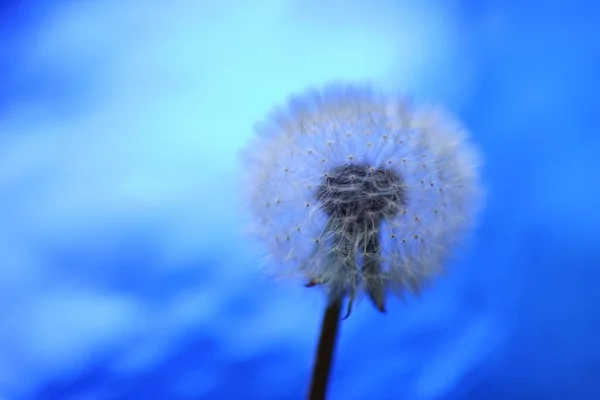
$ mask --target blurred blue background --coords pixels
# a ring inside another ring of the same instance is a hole
[[[343,322],[331,388],[331,399],[484,399],[600,399],[600,201],[600,136],[598,130],[600,51],[600,7],[577,1],[492,2],[259,0],[255,1],[118,0],[66,1],[0,1],[0,399],[301,399],[305,396],[324,300],[320,292],[265,278],[258,267],[259,253],[242,233],[237,154],[251,136],[253,124],[290,94],[334,80],[366,81],[412,94],[419,102],[440,102],[463,118],[485,155],[484,178],[489,196],[477,231],[449,266],[448,276],[435,282],[419,299],[391,300],[385,317],[375,312],[368,302],[359,302],[351,318]]]

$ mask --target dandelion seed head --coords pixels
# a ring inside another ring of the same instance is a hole
[[[255,234],[267,245],[270,271],[278,276],[298,276],[320,284],[331,292],[355,295],[365,292],[382,310],[385,292],[390,288],[401,294],[406,289],[417,293],[424,281],[442,272],[445,261],[474,220],[480,201],[478,153],[460,124],[440,109],[419,107],[399,96],[381,94],[367,87],[344,85],[330,85],[321,90],[314,90],[290,99],[287,106],[276,110],[257,128],[257,135],[246,149],[244,171]]]

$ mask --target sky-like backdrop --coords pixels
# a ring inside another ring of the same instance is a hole
[[[483,153],[486,205],[470,238],[450,262],[447,275],[426,288],[420,298],[390,299],[386,316],[361,300],[342,328],[331,384],[331,400],[436,400],[597,399],[600,391],[600,210],[600,137],[598,133],[600,50],[600,8],[591,2],[533,1],[529,2],[280,0],[233,1],[149,0],[31,1],[0,1],[0,400],[239,399],[302,399],[305,395],[325,299],[321,292],[294,282],[270,280],[260,270],[261,251],[245,235],[240,153],[258,121],[290,95],[334,81],[369,83],[387,90],[404,92],[419,103],[440,103],[460,117]]]

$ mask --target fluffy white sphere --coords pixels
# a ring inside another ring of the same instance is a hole
[[[478,154],[464,129],[440,109],[416,107],[403,97],[383,95],[367,87],[332,85],[318,91],[312,91],[290,99],[286,107],[276,110],[257,129],[257,136],[245,149],[245,189],[249,195],[255,233],[268,246],[269,264],[277,276],[302,276],[312,284],[321,284],[335,295],[349,294],[351,299],[364,289],[382,312],[385,292],[390,289],[418,291],[422,281],[440,273],[451,249],[472,223],[479,203]]]

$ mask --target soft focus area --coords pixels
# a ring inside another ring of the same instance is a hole
[[[386,316],[376,312],[368,301],[360,301],[342,327],[331,385],[331,400],[390,400],[599,399],[600,386],[600,248],[598,98],[600,8],[575,1],[485,2],[294,0],[219,1],[115,0],[65,1],[0,1],[0,400],[191,399],[304,399],[325,300],[320,290],[304,288],[300,282],[270,280],[260,270],[261,250],[245,236],[238,154],[253,133],[253,125],[291,94],[332,81],[370,82],[388,90],[402,90],[420,103],[439,102],[463,119],[485,156],[486,205],[476,230],[448,265],[448,275],[426,288],[420,298],[390,299]]]

